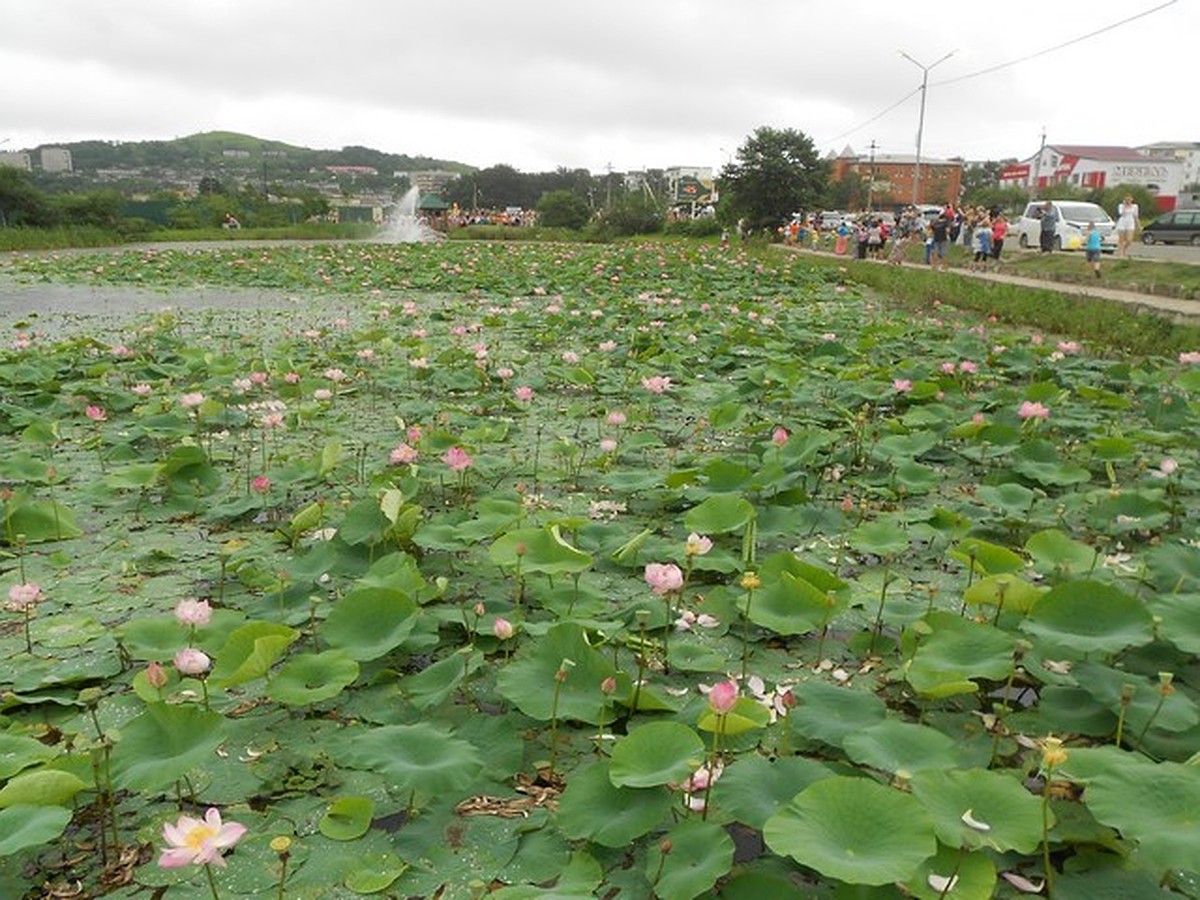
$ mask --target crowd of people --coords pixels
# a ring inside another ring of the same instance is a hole
[[[970,268],[980,270],[999,267],[1009,224],[1003,210],[978,207],[955,208],[949,204],[934,215],[909,205],[897,214],[868,212],[853,218],[843,216],[837,224],[822,228],[822,216],[798,214],[779,230],[785,244],[833,251],[837,255],[854,255],[860,259],[883,259],[897,266],[904,261],[909,245],[923,243],[925,250],[925,263],[936,268],[945,268],[949,245],[961,242],[971,253]]]

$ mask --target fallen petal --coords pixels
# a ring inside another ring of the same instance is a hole
[[[969,809],[961,815],[961,821],[968,827],[980,832],[987,832],[991,830],[991,826],[984,822],[975,819],[972,814],[973,810]]]

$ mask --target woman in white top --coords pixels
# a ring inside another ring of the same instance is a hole
[[[1139,225],[1139,207],[1133,200],[1132,195],[1126,195],[1123,201],[1118,205],[1118,216],[1116,224],[1116,228],[1118,239],[1118,257],[1127,257],[1129,248],[1133,242],[1136,231]]]

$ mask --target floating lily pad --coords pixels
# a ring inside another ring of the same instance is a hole
[[[813,783],[764,824],[764,837],[769,848],[817,871],[850,884],[880,885],[908,880],[925,860],[937,853],[937,843],[930,817],[912,796],[864,778],[837,776]]]

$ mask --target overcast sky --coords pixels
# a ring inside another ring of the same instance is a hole
[[[758,126],[799,129],[812,138],[821,154],[849,145],[864,154],[873,140],[881,154],[915,152],[922,70],[899,54],[905,52],[930,71],[922,155],[994,159],[1032,156],[1044,127],[1048,143],[1128,145],[1166,140],[1200,141],[1196,42],[1200,32],[1200,0],[1097,0],[1063,3],[1041,0],[447,0],[419,4],[394,0],[0,0],[0,150],[87,139],[146,141],[223,129],[320,149],[354,145],[486,166],[505,162],[530,173],[564,167],[619,171],[680,165],[721,166]]]

